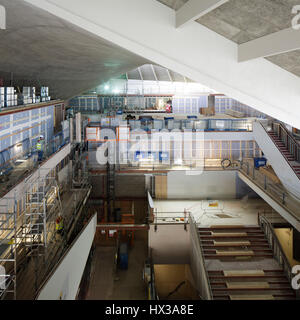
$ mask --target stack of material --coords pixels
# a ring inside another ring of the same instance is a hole
[[[1,87],[0,90],[0,103],[1,107],[9,107],[16,106],[18,103],[17,98],[17,94],[16,96],[14,87]]]
[[[242,112],[236,111],[231,109],[227,109],[225,112],[225,114],[226,114],[233,117],[237,118],[241,118],[245,117],[245,114]]]
[[[35,87],[23,87],[23,104],[29,104],[36,103],[36,92]]]
[[[49,95],[49,87],[46,87],[42,86],[40,90],[40,100],[41,102],[50,101],[51,99],[51,97]]]

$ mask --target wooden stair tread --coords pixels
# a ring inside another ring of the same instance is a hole
[[[246,245],[245,246],[249,245],[250,247],[251,243],[250,241],[229,241],[225,242],[221,241],[214,241],[214,246],[242,246]]]
[[[275,300],[274,296],[272,295],[230,295],[230,300]]]
[[[224,275],[224,276],[228,277],[232,277],[237,276],[237,277],[244,276],[264,276],[265,274],[266,273],[262,270],[229,270],[227,271],[223,271]]]
[[[243,229],[246,227],[243,225],[211,225],[210,228],[213,229]]]
[[[267,282],[226,282],[226,285],[228,289],[243,289],[247,288],[256,289],[269,289],[270,287],[269,283]]]
[[[247,233],[245,232],[241,232],[223,233],[219,232],[215,233],[216,232],[211,232],[212,236],[215,237],[231,237],[231,236],[235,237],[240,236],[238,237],[243,237],[247,236]]]
[[[216,250],[216,255],[221,256],[226,256],[237,255],[250,256],[254,255],[254,252],[251,250],[235,251],[228,251]]]

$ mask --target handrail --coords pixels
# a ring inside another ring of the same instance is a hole
[[[277,260],[279,264],[283,269],[283,270],[287,276],[290,283],[292,283],[293,274],[292,272],[292,268],[289,262],[279,241],[276,235],[273,227],[271,223],[267,220],[265,216],[260,215],[259,218],[259,223],[261,227],[262,228],[272,250],[276,260]],[[300,292],[299,290],[295,290],[297,299],[299,299],[300,297]]]
[[[197,242],[197,244],[200,250],[201,257],[201,261],[197,260],[199,261],[196,262],[201,263],[201,266],[204,271],[204,283],[201,283],[202,287],[205,288],[206,288],[205,292],[207,296],[203,298],[205,298],[208,300],[213,300],[213,294],[209,279],[209,277],[207,269],[205,265],[205,262],[204,253],[199,235],[199,232],[198,232],[196,223],[192,216],[190,214],[189,219],[190,231],[191,235],[196,234]]]
[[[283,207],[298,221],[300,221],[300,199],[292,193],[281,187],[281,185],[277,184],[272,181],[265,175],[258,170],[255,170],[254,166],[251,166],[249,162],[242,162],[239,171],[241,173],[252,180],[256,185],[269,195],[272,199]]]

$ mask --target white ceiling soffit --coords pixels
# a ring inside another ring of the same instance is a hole
[[[242,62],[263,57],[267,57],[275,55],[300,49],[300,30],[296,30],[292,28],[288,28],[265,36],[245,43],[239,45],[238,50],[238,61]]]
[[[197,20],[197,19],[213,10],[227,2],[229,0],[200,0],[202,1],[196,0],[190,0],[182,6],[176,13],[176,26],[177,28],[182,26],[189,22]]]
[[[223,93],[245,104],[295,127],[300,128],[299,104],[300,98],[300,82],[298,77],[284,70],[263,58],[252,60],[242,63],[238,62],[238,45],[196,22],[191,22],[183,28],[175,29],[175,11],[154,0],[103,0],[99,1],[91,0],[82,1],[64,0],[23,0],[46,10],[94,34],[145,58],[215,90]]]

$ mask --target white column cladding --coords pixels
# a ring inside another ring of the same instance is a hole
[[[81,113],[77,113],[76,116],[76,141],[77,143],[81,143],[81,139],[82,141],[81,136]]]
[[[69,121],[70,138],[70,143],[71,143],[73,142],[74,130],[73,122],[74,124],[73,119],[74,118],[70,118]]]

